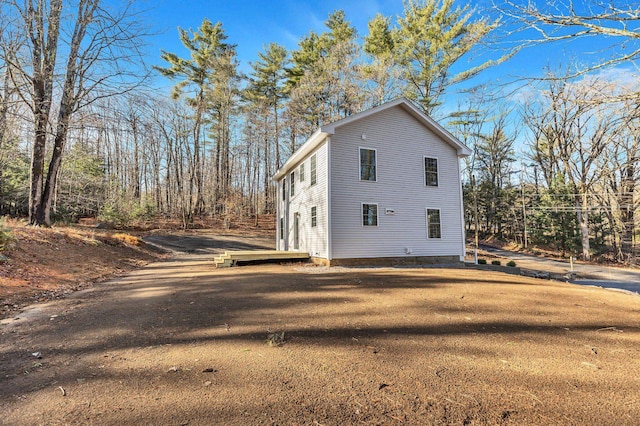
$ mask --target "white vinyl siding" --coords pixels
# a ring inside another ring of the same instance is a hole
[[[286,178],[289,182],[289,197],[280,202],[278,211],[285,216],[284,225],[285,230],[284,235],[288,249],[307,252],[313,256],[328,258],[328,202],[327,195],[328,175],[327,171],[328,165],[328,142],[324,141],[317,149],[301,160],[298,179],[299,183],[302,176],[302,166],[303,162],[309,161],[310,179],[310,186],[298,185],[292,193],[291,184],[295,179],[295,173],[288,173]],[[295,214],[299,214],[299,231],[298,248],[295,249]],[[312,206],[315,207],[315,226],[312,226]],[[285,250],[285,241],[280,241],[278,249]],[[281,188],[286,193],[286,185]]]
[[[460,181],[457,151],[398,105],[337,128],[331,138],[331,236],[332,258],[394,257],[407,255],[406,248],[411,249],[411,256],[461,256],[463,244],[463,226],[461,219]],[[367,149],[376,149],[376,185],[363,185],[360,180],[359,159],[363,133],[367,136]],[[440,212],[441,238],[425,238],[425,209],[436,205]],[[367,204],[374,200],[378,207],[377,227],[363,226],[362,204]],[[425,158],[437,158],[438,186],[425,186]],[[388,209],[395,214],[384,214]]]

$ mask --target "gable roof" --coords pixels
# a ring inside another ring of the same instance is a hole
[[[322,126],[297,150],[291,156],[275,174],[273,178],[274,181],[278,180],[287,174],[296,164],[319,146],[325,139],[325,138],[334,134],[337,128],[372,115],[385,110],[398,106],[403,109],[456,150],[458,157],[465,157],[471,154],[471,150],[435,121],[420,110],[411,102],[407,98],[402,97],[375,107],[323,126]]]

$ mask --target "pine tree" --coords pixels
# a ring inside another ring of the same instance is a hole
[[[302,133],[307,134],[323,123],[331,122],[361,110],[362,98],[359,88],[360,81],[356,64],[358,50],[356,29],[345,18],[344,12],[339,10],[330,14],[325,24],[329,31],[319,34],[312,32],[299,43],[300,48],[292,53],[293,65],[290,72],[288,86],[291,91],[288,113],[298,121]]]
[[[194,209],[196,214],[202,213],[204,209],[203,186],[203,160],[201,156],[201,129],[206,113],[209,108],[210,92],[214,89],[215,83],[214,79],[217,73],[223,70],[225,57],[235,50],[235,46],[224,42],[227,38],[221,23],[212,24],[206,17],[196,31],[179,29],[179,36],[182,43],[190,52],[191,59],[184,59],[173,53],[162,51],[161,58],[169,63],[168,67],[155,67],[163,76],[180,81],[173,87],[172,96],[176,100],[187,93],[191,95],[186,97],[188,104],[195,110],[193,133],[193,163],[195,183],[195,204]]]
[[[441,104],[441,96],[453,85],[472,78],[485,69],[507,60],[508,54],[496,60],[490,60],[474,67],[457,73],[452,72],[452,67],[456,64],[493,30],[497,27],[498,21],[491,22],[486,19],[474,19],[474,10],[467,6],[454,8],[454,0],[406,0],[404,14],[398,20],[398,27],[394,32],[396,59],[403,67],[406,80],[409,88],[406,96],[418,102],[427,114],[432,114],[435,108]]]
[[[368,24],[369,33],[364,38],[363,51],[371,58],[370,62],[362,67],[362,72],[365,78],[371,82],[371,88],[372,98],[368,101],[374,106],[379,105],[396,97],[400,91],[399,76],[400,69],[397,65],[394,57],[395,45],[393,38],[393,34],[390,28],[390,19],[378,13]]]
[[[275,152],[275,170],[281,166],[280,143],[281,132],[279,116],[283,101],[287,96],[286,82],[289,62],[290,62],[286,48],[271,42],[266,48],[264,53],[258,53],[259,60],[251,65],[253,71],[250,78],[249,86],[245,92],[245,98],[254,106],[254,110],[263,111],[264,134],[263,157],[264,173],[263,177],[264,202],[265,211],[272,209],[270,197],[269,180],[273,170],[270,157],[273,148]],[[268,128],[273,127],[273,137],[270,141]],[[271,127],[269,123],[273,123]]]

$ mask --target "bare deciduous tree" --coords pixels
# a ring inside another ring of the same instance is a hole
[[[636,61],[640,56],[640,5],[636,2],[592,0],[587,1],[533,2],[520,2],[507,0],[496,5],[505,16],[520,24],[522,37],[514,38],[520,47],[530,44],[570,41],[576,39],[600,37],[612,40],[619,48],[606,49],[605,55],[600,54],[593,63],[573,73],[570,78],[609,66]],[[529,37],[529,29],[534,30],[534,34]]]
[[[50,225],[51,205],[71,119],[78,110],[102,97],[125,92],[138,85],[141,61],[140,41],[145,31],[138,23],[132,1],[127,2],[118,10],[97,0],[80,0],[69,5],[61,0],[29,0],[21,2],[13,0],[8,7],[16,14],[15,26],[23,36],[23,47],[7,56],[13,82],[24,102],[30,107],[34,120],[34,135],[31,166],[31,182],[29,206],[29,223],[35,225]],[[51,138],[53,142],[52,154],[45,174],[45,161],[47,142]]]
[[[609,114],[602,93],[610,93],[605,83],[592,78],[573,83],[552,79],[542,91],[542,96],[537,106],[528,108],[525,114],[525,121],[536,137],[532,142],[533,160],[540,166],[549,186],[560,176],[569,187],[575,202],[575,211],[580,230],[583,259],[589,260],[591,256],[590,249],[590,239],[589,216],[592,210],[591,194],[604,177],[605,170],[600,166],[607,161],[607,147],[616,141],[619,131],[615,115]]]

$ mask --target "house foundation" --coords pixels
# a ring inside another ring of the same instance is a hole
[[[413,256],[391,257],[355,258],[328,259],[317,257],[311,257],[311,261],[315,264],[326,266],[355,266],[357,267],[372,266],[378,267],[383,266],[410,266],[433,265],[451,265],[462,266],[459,256],[452,256]]]

